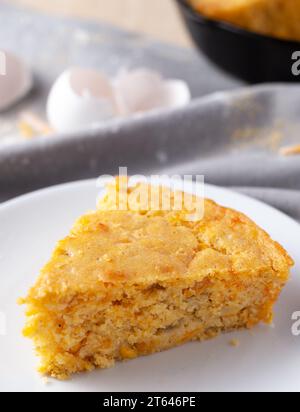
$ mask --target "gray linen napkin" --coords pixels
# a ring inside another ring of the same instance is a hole
[[[97,176],[103,174],[117,174],[119,166],[127,166],[130,174],[140,173],[145,174],[155,173],[204,175],[206,182],[224,186],[235,187],[242,191],[265,201],[284,211],[300,221],[300,156],[283,157],[278,153],[280,147],[300,142],[298,114],[300,110],[300,87],[292,85],[267,85],[242,89],[234,92],[219,93],[195,100],[192,104],[182,109],[170,112],[158,112],[108,124],[104,127],[90,132],[67,136],[59,136],[15,146],[9,151],[0,153],[0,186],[2,199],[38,188],[62,182]]]

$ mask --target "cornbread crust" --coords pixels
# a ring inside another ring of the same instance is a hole
[[[97,211],[88,213],[77,221],[68,237],[59,242],[50,261],[43,269],[36,283],[24,301],[27,305],[27,322],[23,334],[33,339],[37,352],[41,359],[40,372],[60,379],[64,379],[77,372],[113,366],[116,360],[130,359],[163,350],[190,341],[212,338],[222,332],[243,328],[250,328],[260,322],[272,322],[272,308],[287,280],[293,262],[284,249],[249,219],[240,213],[220,206],[210,200],[205,200],[205,213],[202,221],[186,221],[186,210],[153,212],[139,209],[124,211],[112,210],[113,193],[117,186],[111,184]],[[132,191],[139,189],[139,184]]]
[[[300,13],[300,2],[293,0],[203,0],[188,0],[193,7],[199,12],[208,17],[213,19],[227,22],[249,30],[255,32],[284,39],[295,40],[300,40],[300,27],[299,23]]]

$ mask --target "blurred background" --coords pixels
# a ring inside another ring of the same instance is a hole
[[[114,24],[124,29],[141,32],[152,36],[157,39],[179,45],[184,46],[191,46],[191,41],[179,16],[177,8],[173,0],[74,0],[11,0],[11,3],[35,8],[35,9],[54,14],[89,19],[95,19]]]
[[[7,74],[0,77],[0,201],[40,188],[60,183],[116,173],[120,165],[127,165],[132,173],[150,174],[164,171],[185,174],[205,174],[208,183],[247,189],[249,193],[279,207],[276,189],[292,190],[291,199],[299,198],[300,117],[298,111],[300,96],[299,86],[300,72],[291,70],[300,66],[300,33],[299,28],[300,0],[284,0],[286,14],[281,10],[282,0],[262,0],[263,9],[250,9],[251,19],[240,25],[240,18],[235,22],[208,15],[191,5],[205,4],[196,0],[4,0],[0,4],[0,57],[7,57]],[[244,1],[244,17],[249,15],[248,7],[258,3]],[[292,57],[297,49],[299,62],[294,62]],[[224,8],[224,0],[218,0],[214,4]],[[269,198],[265,198],[266,188],[272,189]],[[252,187],[263,188],[262,192],[253,192]]]

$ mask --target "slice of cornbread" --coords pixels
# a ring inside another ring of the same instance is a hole
[[[118,360],[129,359],[163,350],[194,340],[202,340],[214,337],[220,333],[241,328],[250,328],[261,321],[270,322],[272,318],[272,308],[288,278],[292,261],[283,248],[245,216],[233,210],[224,208],[209,200],[204,200],[204,217],[200,219],[187,219],[187,210],[152,210],[142,207],[138,196],[134,196],[128,211],[115,210],[115,198],[119,188],[118,183],[110,186],[97,211],[89,213],[79,219],[68,237],[59,242],[49,263],[43,268],[37,281],[24,301],[27,305],[27,324],[24,330],[24,335],[33,339],[38,354],[41,358],[40,371],[53,377],[64,379],[77,372],[110,367]],[[133,195],[142,185],[138,185],[127,192]]]
[[[214,19],[228,22],[251,31],[276,37],[285,39],[300,40],[300,27],[299,23],[300,15],[300,0],[211,0],[187,0],[197,11],[206,16]]]

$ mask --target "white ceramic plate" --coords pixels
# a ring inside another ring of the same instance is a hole
[[[300,268],[300,226],[285,215],[257,201],[223,189],[206,185],[205,195],[226,206],[233,207],[245,213],[265,229],[288,250],[296,262],[292,277],[276,306],[275,327],[259,326],[251,332],[245,331],[223,336],[205,343],[193,343],[162,353],[118,364],[114,369],[98,371],[87,374],[81,374],[66,382],[51,380],[47,385],[35,371],[37,360],[33,352],[31,342],[23,338],[20,332],[24,323],[23,309],[17,306],[16,301],[19,296],[24,296],[29,286],[33,284],[40,269],[47,260],[57,240],[67,234],[74,220],[81,214],[95,207],[97,191],[95,181],[86,181],[55,187],[30,194],[9,202],[0,206],[0,391],[274,391],[300,391],[299,371],[300,367],[300,337],[292,336],[292,314],[296,311],[300,311],[300,278],[297,274]],[[228,343],[234,338],[240,341],[240,347],[233,347]]]

